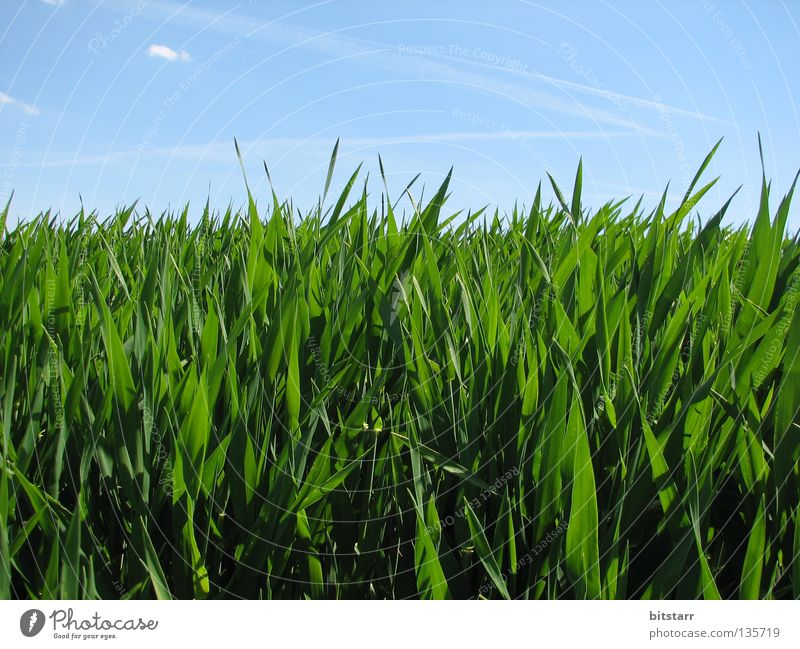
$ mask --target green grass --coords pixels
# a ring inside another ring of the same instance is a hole
[[[553,185],[557,200],[499,217],[482,211],[454,216],[445,210],[448,182],[404,219],[391,209],[401,197],[371,199],[354,173],[343,193],[302,218],[278,198],[240,214],[206,212],[190,226],[188,211],[154,218],[127,208],[101,223],[83,212],[68,222],[45,214],[6,232],[4,211],[0,255],[0,598],[471,598],[800,598],[799,476],[800,434],[800,241],[785,234],[791,193],[775,207],[765,180],[758,212],[748,227],[723,226],[727,204],[698,221],[694,207],[711,185],[698,182],[708,158],[678,209],[671,213],[620,200],[591,212],[581,206],[581,170],[570,198]]]

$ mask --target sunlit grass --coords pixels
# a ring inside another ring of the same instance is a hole
[[[100,223],[84,212],[67,222],[43,215],[4,233],[0,250],[0,427],[0,597],[497,598],[800,597],[798,482],[800,383],[800,247],[785,233],[791,192],[772,213],[767,183],[751,227],[724,227],[727,204],[695,220],[706,161],[676,212],[620,201],[590,212],[581,206],[581,168],[569,199],[553,184],[557,200],[501,217],[481,211],[455,216],[445,212],[449,178],[428,203],[401,220],[388,196],[373,206],[355,173],[342,193],[299,221],[279,198],[241,213],[205,213],[191,226],[188,212],[152,217],[129,208]]]

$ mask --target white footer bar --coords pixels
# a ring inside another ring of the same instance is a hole
[[[99,643],[118,648],[183,644],[226,649],[256,642],[265,647],[385,648],[449,646],[498,647],[513,643],[525,647],[586,643],[590,646],[636,647],[683,646],[800,647],[800,601],[752,602],[739,601],[617,602],[547,601],[390,602],[188,601],[158,602],[153,601],[45,602],[0,601],[0,634],[4,646],[88,646]]]

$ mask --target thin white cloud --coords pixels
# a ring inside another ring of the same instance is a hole
[[[165,45],[157,44],[153,44],[148,47],[147,54],[152,58],[162,58],[171,61],[178,61],[187,62],[191,60],[189,53],[185,50],[176,51]]]
[[[545,82],[557,88],[596,96],[612,102],[620,102],[624,105],[629,104],[640,108],[656,110],[660,113],[668,113],[697,119],[701,121],[710,121],[730,125],[729,121],[697,111],[688,110],[670,105],[654,99],[647,99],[613,91],[603,86],[579,83],[554,77],[537,72],[531,72],[510,67],[503,70],[509,74]],[[448,59],[475,66],[486,68],[491,68],[491,64],[455,57],[447,57]]]
[[[38,115],[40,112],[36,106],[22,102],[7,94],[0,91],[0,106],[11,105],[17,106],[19,108],[24,112],[31,115]]]
[[[59,6],[63,4],[64,4],[65,0],[42,0],[45,4],[53,6]]]
[[[341,150],[355,149],[359,150],[411,143],[426,142],[453,143],[473,141],[493,141],[510,140],[523,144],[531,141],[561,139],[568,141],[579,140],[615,139],[636,136],[634,131],[593,131],[525,130],[521,131],[504,130],[491,132],[473,131],[458,131],[400,135],[396,136],[341,138]],[[90,155],[71,158],[20,163],[18,167],[65,167],[89,165],[102,165],[151,157],[185,159],[225,163],[235,160],[233,143],[217,141],[205,144],[180,145],[172,147],[121,150],[105,154]],[[240,148],[247,157],[263,157],[272,155],[279,151],[312,149],[328,155],[335,142],[335,138],[267,138],[240,142]]]
[[[633,118],[614,111],[587,105],[571,97],[532,88],[529,83],[500,80],[497,74],[482,74],[464,70],[460,66],[420,56],[403,56],[395,47],[329,32],[321,32],[288,25],[273,21],[267,22],[230,11],[224,12],[161,0],[150,0],[141,16],[161,22],[168,21],[201,28],[212,28],[218,31],[243,37],[266,40],[288,49],[295,47],[318,52],[333,57],[348,57],[363,54],[363,62],[368,65],[429,80],[445,80],[496,95],[504,96],[528,107],[589,119],[595,122],[634,129],[639,135],[660,136],[659,132],[639,125]],[[526,79],[539,81],[564,91],[573,91],[596,96],[618,98],[640,108],[681,115],[700,120],[724,121],[698,112],[673,107],[653,100],[623,95],[613,91],[533,73],[523,73]],[[105,4],[122,6],[119,0],[110,0]],[[511,73],[520,71],[506,70]]]

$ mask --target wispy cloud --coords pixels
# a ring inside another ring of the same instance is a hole
[[[22,102],[7,94],[0,91],[0,106],[11,105],[16,106],[27,114],[38,115],[40,112],[36,106]]]
[[[603,98],[610,101],[619,101],[640,108],[653,110],[692,118],[702,121],[708,121],[731,125],[729,121],[697,111],[684,109],[663,103],[654,99],[647,99],[613,91],[603,87],[566,80],[536,72],[512,68],[504,69],[508,74],[545,82],[550,85],[567,91],[571,91]],[[458,59],[450,58],[470,65],[488,68],[492,65],[483,62],[466,59]]]
[[[59,6],[63,4],[64,4],[65,0],[42,0],[45,4],[53,6]]]
[[[147,50],[147,54],[152,58],[162,58],[171,61],[178,61],[187,62],[191,60],[189,53],[185,50],[176,51],[166,45],[156,44],[151,44]]]
[[[608,139],[632,137],[637,134],[629,130],[615,131],[504,130],[491,132],[471,131],[439,132],[401,135],[392,136],[340,138],[342,150],[360,150],[420,142],[457,143],[473,141],[501,141],[528,142],[542,140],[562,139],[566,141]],[[65,167],[91,165],[103,165],[149,157],[187,159],[195,161],[230,163],[235,159],[233,143],[224,140],[203,144],[191,144],[157,148],[120,150],[108,153],[20,163],[19,167]],[[279,152],[302,150],[329,153],[335,142],[335,138],[320,137],[316,138],[264,138],[239,142],[242,152],[248,156],[269,157]]]
[[[616,96],[639,108],[677,114],[701,120],[721,120],[701,113],[674,107],[650,100],[598,89],[588,85],[559,79],[535,73],[522,73],[525,82],[504,80],[494,71],[485,74],[463,69],[463,62],[417,56],[403,56],[395,47],[330,32],[323,32],[297,27],[274,21],[265,21],[230,11],[224,12],[162,0],[151,0],[142,13],[143,17],[160,22],[168,21],[202,29],[208,28],[242,37],[268,41],[289,50],[295,48],[313,51],[333,57],[360,57],[363,64],[389,71],[427,80],[445,81],[470,87],[486,93],[505,97],[522,105],[589,120],[599,124],[630,128],[640,135],[659,136],[659,132],[639,125],[631,116],[584,103],[565,94],[564,90],[603,97]],[[544,84],[545,89],[532,88],[530,81],[538,81]],[[561,89],[559,93],[547,92],[547,87]],[[120,0],[111,0],[107,5],[119,4]]]

